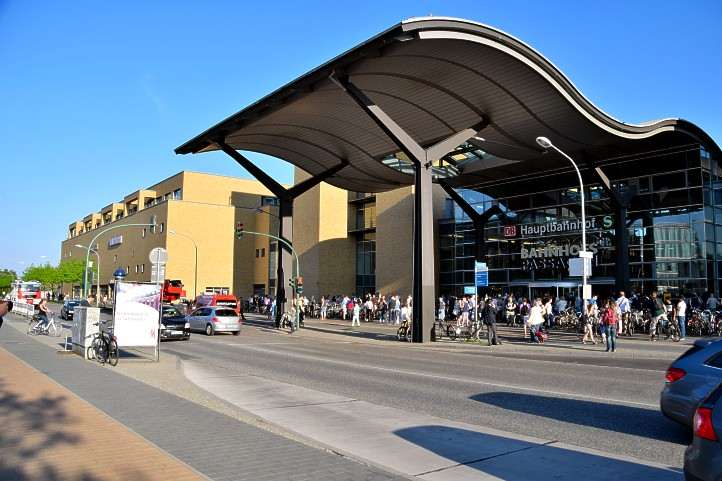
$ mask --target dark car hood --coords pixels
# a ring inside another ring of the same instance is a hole
[[[163,324],[167,326],[170,325],[183,325],[187,322],[186,321],[185,317],[180,316],[182,317],[177,317],[163,318],[161,322]]]

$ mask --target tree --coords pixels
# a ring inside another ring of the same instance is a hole
[[[74,284],[83,282],[84,272],[84,261],[76,259],[71,260],[65,260],[60,263],[58,267],[59,278],[61,283],[65,283]]]
[[[0,292],[7,292],[10,290],[12,282],[18,277],[15,271],[11,270],[4,269],[0,269]]]

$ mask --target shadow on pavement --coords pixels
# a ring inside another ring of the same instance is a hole
[[[631,406],[519,393],[503,392],[490,392],[473,395],[469,399],[508,410],[585,426],[684,445],[691,444],[691,434],[681,426],[667,419],[657,410]],[[614,382],[612,378],[604,382]]]
[[[451,467],[415,474],[426,479],[441,479],[468,478],[455,469],[476,470],[482,474],[509,481],[548,480],[562,481],[583,479],[587,481],[606,480],[630,480],[637,481],[650,480],[661,481],[682,479],[679,470],[651,466],[549,444],[540,444],[452,427],[436,425],[427,425],[395,430],[394,434],[409,442],[454,462]]]
[[[71,478],[55,465],[37,458],[46,456],[54,450],[65,445],[77,445],[81,441],[77,435],[64,433],[63,426],[74,421],[65,408],[67,400],[63,395],[55,397],[46,395],[33,399],[26,399],[21,393],[11,392],[0,378],[0,422],[2,426],[0,430],[0,481],[54,481],[58,480],[79,481],[100,481],[97,477],[87,474]],[[61,460],[51,457],[56,463],[71,462],[73,460]]]
[[[399,342],[395,334],[379,333],[376,332],[360,331],[351,330],[351,327],[342,327],[339,329],[332,329],[306,325],[303,329],[311,331],[334,334],[352,337],[388,341],[392,341]]]

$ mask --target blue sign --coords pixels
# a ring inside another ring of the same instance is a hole
[[[464,295],[475,295],[476,293],[476,287],[474,286],[464,286]]]
[[[479,262],[475,262],[475,283],[476,287],[488,287],[489,284],[488,279],[488,268],[485,263]]]

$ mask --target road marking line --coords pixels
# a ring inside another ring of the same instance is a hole
[[[583,394],[571,393],[533,388],[508,384],[498,383],[460,378],[452,376],[446,376],[399,369],[365,365],[348,361],[332,360],[320,357],[286,351],[287,352],[281,352],[239,344],[234,344],[236,347],[288,357],[293,357],[357,368],[375,370],[403,375],[408,375],[471,384],[481,385],[504,389],[526,391],[552,395],[562,397],[583,399],[597,401],[604,401],[610,404],[624,404],[659,409],[657,404],[646,403],[594,396],[588,396]]]

